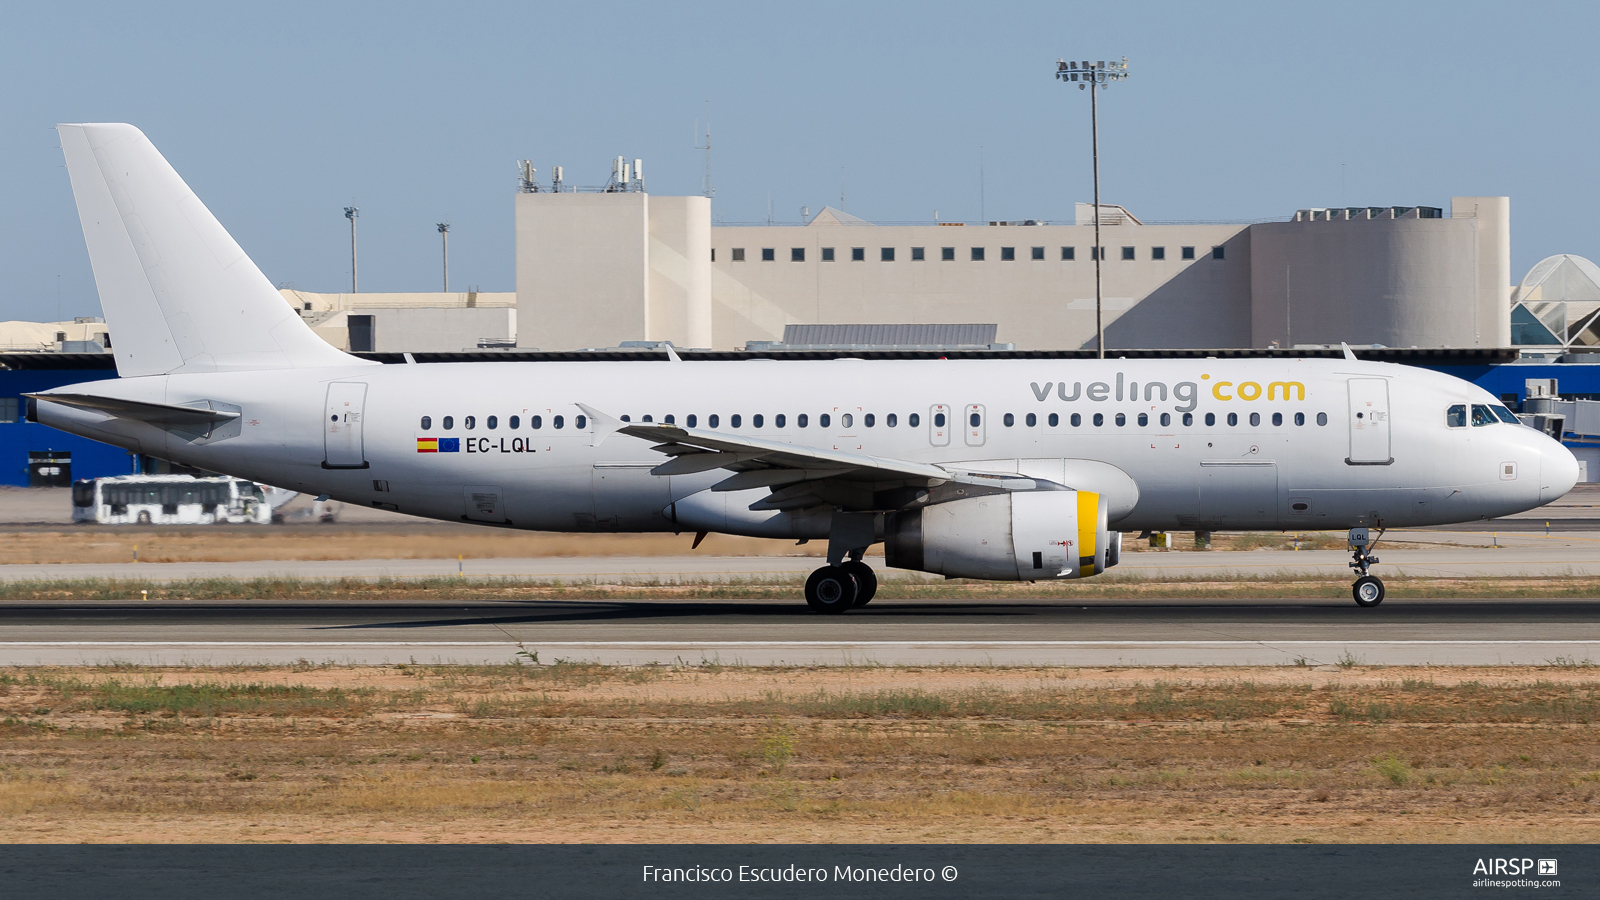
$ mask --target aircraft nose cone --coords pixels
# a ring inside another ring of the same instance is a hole
[[[1541,503],[1549,503],[1566,494],[1577,483],[1579,472],[1578,462],[1573,453],[1564,446],[1553,440],[1548,440],[1541,451]]]

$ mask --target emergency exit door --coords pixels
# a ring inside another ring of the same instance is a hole
[[[329,385],[326,406],[323,418],[325,453],[323,468],[336,469],[369,468],[364,458],[363,429],[364,400],[368,385],[364,383],[333,382]]]
[[[1386,465],[1393,462],[1391,451],[1391,429],[1386,378],[1352,378],[1348,380],[1349,406],[1350,450],[1346,462],[1355,465]]]

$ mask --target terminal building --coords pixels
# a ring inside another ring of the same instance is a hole
[[[284,298],[329,344],[382,361],[614,359],[658,357],[668,341],[687,359],[957,356],[1088,357],[1095,349],[1095,266],[1101,265],[1106,347],[1118,355],[1335,355],[1346,341],[1363,357],[1426,366],[1474,381],[1561,435],[1600,481],[1600,435],[1574,429],[1600,430],[1600,375],[1600,268],[1580,256],[1551,256],[1515,282],[1510,263],[1510,203],[1507,197],[1454,197],[1447,206],[1305,208],[1272,221],[1227,223],[1160,222],[1110,204],[1099,207],[1101,239],[1095,247],[1092,205],[1078,204],[1071,221],[873,223],[830,207],[792,225],[716,224],[709,198],[648,195],[636,168],[617,160],[610,183],[588,189],[533,182],[528,166],[514,198],[516,291],[498,293],[321,293],[285,288]],[[110,327],[94,318],[66,323],[0,323],[0,484],[60,484],[72,478],[169,469],[168,464],[21,421],[21,393],[114,376]]]

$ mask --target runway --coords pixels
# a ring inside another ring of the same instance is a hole
[[[507,664],[536,651],[541,665],[563,660],[616,664],[883,665],[1262,666],[1267,665],[1540,665],[1600,661],[1600,601],[1500,600],[1394,600],[1368,611],[1346,601],[1100,601],[1090,605],[1037,602],[1000,604],[885,600],[838,618],[813,614],[798,605],[773,601],[563,601],[442,605],[435,603],[314,606],[275,602],[102,603],[67,606],[0,605],[0,665],[142,664],[433,663]]]

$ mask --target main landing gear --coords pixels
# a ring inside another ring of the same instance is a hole
[[[852,559],[837,566],[829,565],[818,569],[808,578],[804,591],[807,604],[814,610],[825,613],[837,614],[866,605],[873,597],[877,588],[877,580],[872,568],[859,559]]]
[[[1352,586],[1352,594],[1357,606],[1371,608],[1381,604],[1385,596],[1385,588],[1381,579],[1368,573],[1369,566],[1381,562],[1376,556],[1372,556],[1369,551],[1375,547],[1383,532],[1381,528],[1377,537],[1372,537],[1366,527],[1350,528],[1348,544],[1354,558],[1348,565],[1360,575]]]

